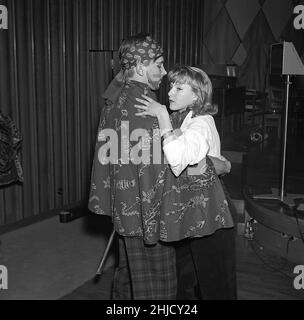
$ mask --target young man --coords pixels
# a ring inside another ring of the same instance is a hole
[[[119,264],[114,277],[113,294],[113,299],[144,299],[148,300],[159,299],[176,299],[176,276],[175,253],[174,248],[159,242],[159,206],[164,182],[162,178],[168,167],[160,161],[156,164],[153,158],[153,141],[160,143],[160,137],[155,134],[158,125],[155,119],[148,117],[142,120],[135,116],[136,110],[134,106],[137,98],[144,94],[155,99],[154,90],[158,89],[162,79],[166,74],[164,67],[163,51],[159,44],[148,35],[139,34],[123,41],[119,50],[121,71],[104,94],[106,101],[99,127],[92,173],[91,188],[88,208],[95,213],[112,216],[114,229],[118,235],[119,247]]]

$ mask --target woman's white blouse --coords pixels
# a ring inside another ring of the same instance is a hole
[[[172,140],[172,136],[164,140],[163,150],[167,160],[174,174],[177,176],[189,165],[194,165],[205,159],[206,155],[214,156],[222,160],[225,158],[221,156],[221,147],[219,135],[213,117],[209,115],[202,115],[191,118],[193,111],[189,111],[180,128],[180,135],[176,135]]]

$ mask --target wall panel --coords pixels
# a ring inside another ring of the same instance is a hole
[[[219,0],[205,0],[204,3],[206,13],[203,22],[205,30],[203,39],[204,51],[204,64],[224,64],[234,62],[238,67],[237,69],[238,83],[248,88],[260,91],[269,91],[269,66],[270,48],[271,44],[283,41],[293,42],[300,56],[304,57],[304,51],[303,30],[296,30],[293,25],[294,18],[293,9],[300,0],[283,0],[275,1],[271,0],[255,1],[229,0],[225,1]]]
[[[9,30],[0,30],[0,109],[15,121],[23,136],[21,157],[25,183],[12,185],[0,188],[0,226],[7,225],[35,215],[43,215],[54,209],[81,202],[85,203],[88,195],[91,165],[100,110],[103,101],[101,95],[112,77],[111,61],[124,37],[141,31],[151,33],[163,46],[166,53],[166,68],[170,68],[176,63],[200,64],[202,60],[201,42],[203,35],[203,6],[200,0],[13,0],[8,1],[0,0],[1,4],[7,5],[9,14]],[[162,101],[166,101],[167,93],[167,85],[164,81],[160,94]],[[98,51],[91,52],[92,48]]]

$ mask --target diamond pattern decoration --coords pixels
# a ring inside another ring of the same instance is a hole
[[[249,88],[258,90],[259,91],[264,91],[268,74],[268,65],[270,45],[275,42],[275,40],[271,30],[262,11],[261,10],[254,20],[248,31],[244,37],[243,44],[248,54],[244,62],[241,66],[239,70],[239,82]]]
[[[254,48],[252,47],[259,47],[265,45],[269,45],[275,42],[275,39],[273,34],[267,21],[265,16],[261,10],[254,20],[247,32],[243,40],[243,44],[245,48],[248,53]]]
[[[266,1],[263,7],[263,11],[268,22],[271,28],[276,40],[279,40],[280,36],[286,25],[290,17],[293,13],[293,5],[291,0],[286,0],[278,2],[277,0],[266,0]]]
[[[241,41],[230,19],[226,9],[224,7],[217,17],[208,33],[205,38],[205,44],[215,64],[225,64],[230,61],[232,56],[235,52],[239,45]],[[225,39],[228,43],[218,43],[218,41],[223,41],[220,39]],[[218,34],[221,34],[221,38],[219,38]]]
[[[204,20],[204,34],[205,34],[209,31],[212,26],[214,22],[214,21],[219,13],[223,8],[224,5],[221,0],[216,0],[210,1],[211,0],[205,2],[204,10],[209,14],[207,14],[205,15]]]
[[[232,60],[234,62],[238,65],[242,65],[244,62],[247,56],[247,52],[242,43],[241,43],[233,57]]]
[[[205,44],[203,44],[203,50],[204,64],[210,65],[214,64],[214,62],[212,58],[209,53],[209,51]]]
[[[228,0],[227,4],[226,2],[226,7],[228,12],[235,27],[241,39],[242,39],[255,17],[261,8],[259,2],[256,0],[245,1],[243,0]]]
[[[283,40],[293,42],[304,63],[304,51],[303,30],[295,30],[293,23],[294,16],[293,11],[294,6],[300,4],[304,4],[304,0],[205,0],[205,6],[204,27],[203,50],[203,64],[216,66],[218,64],[225,64],[232,61],[238,65],[240,83],[250,88],[264,91],[267,84],[270,44]]]

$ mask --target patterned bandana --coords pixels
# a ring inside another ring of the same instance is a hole
[[[137,62],[143,62],[145,61],[154,59],[159,57],[163,55],[163,50],[159,44],[149,36],[148,35],[143,43],[139,42],[136,42],[134,46],[130,47],[123,55],[120,62],[122,70],[128,70],[135,66],[136,66]]]

